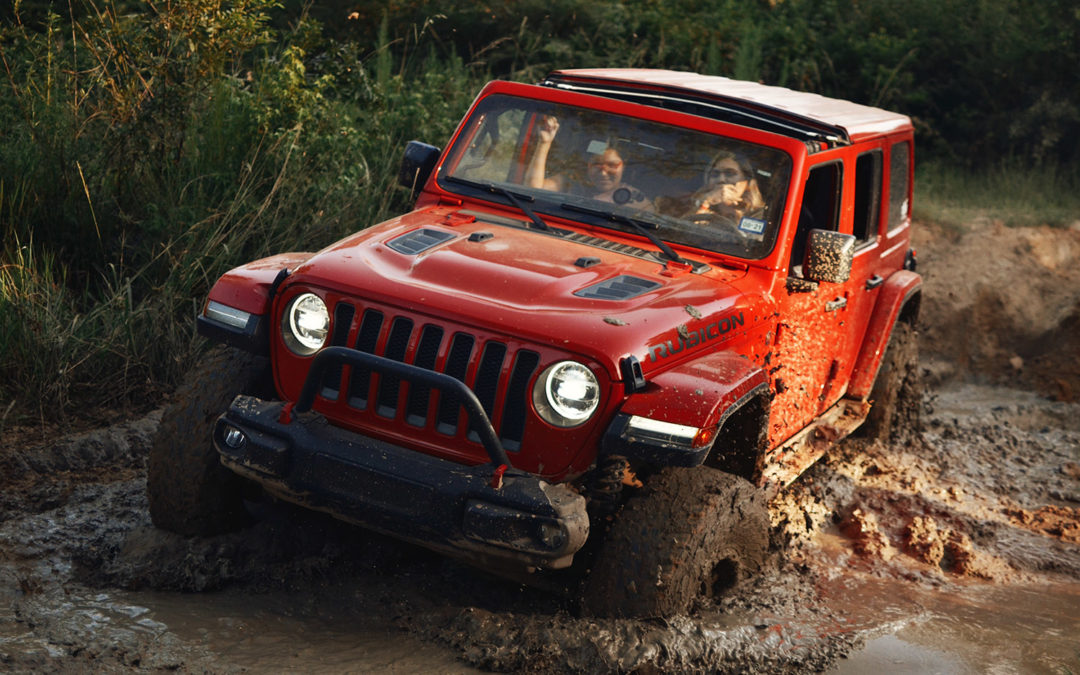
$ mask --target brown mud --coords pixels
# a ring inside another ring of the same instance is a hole
[[[1080,670],[1080,303],[1080,231],[1036,228],[1014,230],[988,225],[957,233],[923,227],[916,242],[926,286],[920,331],[928,389],[922,401],[924,427],[885,444],[850,438],[771,503],[774,550],[767,571],[720,600],[668,621],[615,621],[578,618],[572,603],[555,593],[499,580],[455,562],[312,514],[267,506],[255,525],[236,534],[194,540],[155,530],[149,520],[144,492],[146,447],[159,419],[154,415],[47,443],[38,434],[5,436],[0,458],[0,670],[18,672],[118,671],[309,672],[521,671],[762,672],[1075,672]]]

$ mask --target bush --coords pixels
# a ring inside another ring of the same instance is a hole
[[[917,125],[920,157],[939,158],[938,169],[921,161],[918,201],[942,219],[956,217],[953,200],[988,200],[982,185],[995,185],[993,197],[1008,193],[1019,167],[1035,166],[1029,192],[1042,196],[1003,207],[1042,220],[1065,222],[1076,207],[1061,192],[1076,189],[1075,171],[1059,169],[1080,158],[1080,10],[1069,0],[1023,3],[1018,0],[822,0],[755,1],[525,0],[503,5],[405,0],[379,5],[330,0],[310,6],[297,0],[75,1],[62,17],[45,0],[20,0],[0,10],[0,54],[5,92],[0,99],[0,419],[62,417],[98,405],[149,401],[173,384],[201,343],[193,334],[193,319],[213,280],[234,265],[281,250],[312,250],[409,207],[393,183],[402,147],[412,137],[442,144],[482,83],[493,77],[535,81],[554,68],[605,66],[662,67],[733,76],[837,96],[908,113]]]
[[[327,44],[313,24],[303,18],[286,32],[271,30],[273,3],[261,0],[228,3],[205,0],[195,3],[149,4],[149,9],[131,14],[110,2],[102,12],[67,17],[46,13],[39,30],[19,20],[3,28],[1,47],[11,94],[0,99],[0,223],[5,241],[0,258],[0,407],[18,417],[63,417],[89,406],[149,401],[176,381],[201,343],[193,334],[194,318],[212,282],[229,267],[282,250],[314,250],[405,207],[405,194],[392,188],[402,147],[415,133],[432,140],[445,139],[477,88],[460,59],[430,54],[411,68],[424,71],[415,79],[406,69],[388,70],[355,45]],[[376,53],[390,54],[386,43]]]

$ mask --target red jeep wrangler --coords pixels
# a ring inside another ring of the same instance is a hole
[[[655,616],[685,612],[699,595],[717,592],[761,565],[768,543],[767,499],[858,426],[885,436],[915,373],[914,331],[921,284],[910,247],[913,129],[908,117],[821,96],[718,77],[648,69],[555,71],[537,86],[495,81],[483,89],[444,151],[415,141],[407,147],[399,180],[418,195],[413,212],[361,231],[317,253],[286,253],[231,270],[215,284],[198,323],[201,334],[235,348],[211,353],[166,411],[149,459],[148,494],[154,523],[183,534],[211,534],[242,524],[251,489],[493,568],[580,570],[584,610],[598,615]]]

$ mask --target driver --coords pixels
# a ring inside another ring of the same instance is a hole
[[[561,174],[548,177],[546,168],[548,155],[560,124],[555,116],[544,115],[539,122],[537,147],[526,170],[524,183],[529,187],[561,192],[611,203],[629,201],[626,199],[616,200],[616,193],[625,190],[625,196],[640,195],[639,191],[626,184],[622,180],[625,164],[624,158],[616,148],[609,145],[602,152],[590,154],[586,163],[584,181],[574,181]]]

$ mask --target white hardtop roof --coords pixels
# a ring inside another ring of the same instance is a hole
[[[823,125],[842,129],[852,142],[911,128],[911,121],[907,116],[873,107],[811,93],[730,78],[667,70],[614,68],[610,69],[575,69],[555,71],[548,76],[563,81],[594,85],[605,83],[642,90],[654,88],[719,99],[737,106],[742,103],[760,111],[811,121]]]

